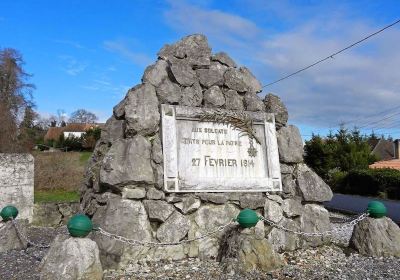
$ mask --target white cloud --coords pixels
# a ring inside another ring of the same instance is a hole
[[[114,41],[107,41],[103,42],[103,46],[108,50],[112,52],[116,53],[128,59],[135,64],[141,66],[146,66],[152,63],[153,59],[149,57],[149,56],[145,54],[140,52],[136,52],[132,50],[128,43],[122,40],[116,40]]]
[[[62,55],[58,57],[62,60],[63,64],[64,64],[62,68],[68,75],[75,76],[79,74],[84,71],[88,67],[88,63],[86,62],[82,62],[75,58],[75,57],[68,55]]]
[[[209,10],[203,7],[192,5],[180,0],[169,0],[170,9],[164,12],[165,19],[168,24],[177,30],[188,33],[201,33],[205,34],[211,39],[216,42],[226,45],[238,47],[247,47],[242,41],[253,40],[259,34],[260,30],[255,23],[242,17],[215,9]]]
[[[170,1],[170,7],[165,13],[165,21],[178,31],[189,33],[203,33],[209,37],[211,44],[217,44],[237,60],[246,64],[264,85],[300,69],[344,47],[381,28],[383,23],[375,24],[370,20],[352,16],[345,5],[316,4],[309,9],[302,9],[301,13],[292,7],[284,9],[285,3],[277,5],[267,5],[264,1],[248,0],[247,5],[254,4],[254,9],[263,5],[263,12],[266,19],[269,15],[278,16],[283,23],[294,22],[293,15],[299,15],[296,19],[296,24],[288,24],[283,30],[272,32],[270,28],[258,25],[250,19],[202,6],[196,6],[184,1]],[[394,27],[339,55],[291,78],[265,89],[263,94],[272,91],[279,95],[288,107],[291,122],[300,125],[327,127],[341,122],[371,115],[400,103],[398,68],[400,64],[400,54],[397,47],[400,43],[400,32],[398,27]],[[317,11],[329,11],[332,7],[336,8],[329,13],[320,13]]]
[[[94,79],[91,83],[84,85],[81,86],[82,88],[90,91],[106,93],[107,94],[111,94],[114,98],[119,99],[123,98],[123,97],[130,88],[129,86],[120,84],[115,84],[111,81],[106,80]]]
[[[87,48],[78,42],[69,40],[65,40],[55,39],[57,40],[52,40],[56,43],[67,45],[73,47],[77,49],[87,49]]]

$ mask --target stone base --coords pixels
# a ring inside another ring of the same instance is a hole
[[[99,250],[95,242],[87,238],[75,238],[58,235],[52,244],[47,254],[40,264],[40,279],[45,280],[51,280],[55,279],[64,280],[70,279],[89,280],[102,280],[103,272],[99,256]]]
[[[282,266],[283,262],[281,258],[274,250],[271,244],[262,236],[258,236],[256,229],[252,230],[244,230],[237,226],[229,229],[222,239],[223,241],[221,245],[218,258],[223,266],[225,271],[229,274],[233,272],[245,273],[253,270],[266,271],[270,271],[278,268]]]
[[[7,221],[9,222],[0,222],[0,253],[9,251],[10,250],[19,250],[26,249],[27,247],[27,242],[24,240],[20,239],[19,235],[18,235],[15,227],[14,226],[11,221]],[[26,234],[26,220],[18,220],[19,229],[25,236]]]
[[[386,217],[379,218],[377,219],[369,217],[355,225],[349,246],[357,250],[360,254],[369,256],[382,257],[386,257],[391,256],[400,257],[400,228],[390,218]]]

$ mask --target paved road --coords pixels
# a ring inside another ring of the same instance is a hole
[[[380,201],[385,204],[388,211],[388,216],[398,224],[400,224],[400,201],[388,200],[378,199],[372,198],[353,195],[338,194],[334,194],[333,199],[329,202],[324,203],[325,207],[329,209],[332,209],[344,211],[351,213],[361,213],[366,211],[368,203],[372,200],[376,200]]]

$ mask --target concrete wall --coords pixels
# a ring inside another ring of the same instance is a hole
[[[19,211],[19,218],[27,219],[31,222],[33,215],[34,193],[34,159],[32,155],[28,154],[6,154],[0,153],[0,207],[1,209],[7,205],[13,205],[17,207]]]

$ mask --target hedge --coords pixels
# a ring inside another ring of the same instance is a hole
[[[332,179],[330,183],[334,191],[336,192],[366,196],[383,196],[390,199],[400,199],[400,171],[392,169],[366,169],[364,170],[353,170],[344,175],[343,172],[332,175]]]

